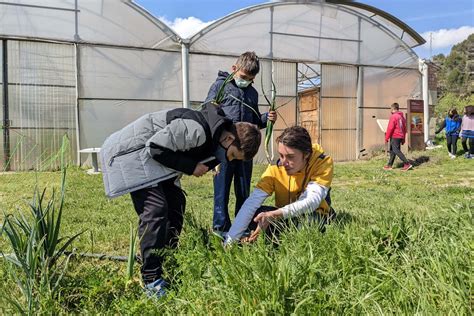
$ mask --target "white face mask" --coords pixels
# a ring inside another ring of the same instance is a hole
[[[236,84],[239,88],[245,88],[249,86],[252,81],[245,80],[239,77],[235,77],[234,79]]]

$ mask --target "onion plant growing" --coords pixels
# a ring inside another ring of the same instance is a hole
[[[235,74],[238,70],[238,69],[228,75],[219,89],[214,100],[212,102],[216,105],[220,105],[223,101],[225,97],[225,88],[228,83],[232,80],[233,80]]]
[[[66,250],[81,233],[77,233],[71,237],[60,237],[60,230],[65,197],[66,165],[61,157],[62,173],[59,202],[56,198],[56,194],[54,189],[50,200],[46,201],[46,188],[40,193],[38,187],[35,188],[33,199],[29,206],[30,212],[26,214],[22,213],[14,214],[4,214],[4,221],[1,233],[5,238],[13,253],[7,254],[2,253],[2,257],[11,264],[9,271],[27,304],[25,308],[22,301],[13,296],[7,298],[14,307],[21,313],[29,315],[37,311],[41,298],[53,298],[57,292],[59,284],[66,271],[70,256],[63,256]],[[68,146],[67,138],[63,138],[61,153],[68,152],[63,148]]]
[[[134,227],[130,222],[129,248],[128,258],[127,262],[126,277],[127,284],[130,283],[133,277],[133,272],[134,264],[136,260],[136,256],[137,236],[137,231]]]
[[[273,131],[274,123],[273,121],[267,121],[266,129],[265,134],[265,151],[266,157],[268,162],[271,163],[274,157],[273,156],[273,152],[270,156],[269,150],[269,146],[272,136]],[[271,102],[270,100],[266,94],[264,89],[263,88],[263,76],[261,76],[261,80],[262,92],[263,94],[265,99],[269,105],[269,111],[275,111],[276,109],[276,88],[273,79],[271,81],[272,86],[271,95]]]

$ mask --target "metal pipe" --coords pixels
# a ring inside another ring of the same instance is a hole
[[[358,67],[357,93],[357,99],[356,104],[357,114],[356,119],[357,123],[356,142],[356,159],[360,158],[359,156],[362,149],[363,143],[363,86],[363,75],[364,77],[363,67]]]
[[[424,120],[423,124],[424,124],[423,128],[424,134],[424,139],[425,145],[429,138],[429,91],[428,82],[429,78],[428,71],[428,67],[427,63],[423,60],[420,60],[420,66],[422,74],[422,93],[424,102],[423,103],[423,116]]]
[[[4,171],[10,171],[10,133],[9,107],[8,84],[8,47],[7,42],[5,39],[2,43],[3,55],[3,129],[3,139],[4,145],[3,143],[4,157]]]
[[[80,101],[79,97],[80,95],[79,86],[80,76],[79,78],[80,64],[80,48],[78,44],[74,44],[75,62],[75,86],[76,108],[75,114],[76,134],[76,157],[77,165],[80,166],[81,164],[81,160],[80,151],[81,147],[80,142]]]
[[[189,41],[185,40],[181,40],[182,62],[182,71],[183,99],[183,107],[185,108],[189,108],[190,106],[189,89]]]

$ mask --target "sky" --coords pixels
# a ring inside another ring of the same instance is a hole
[[[359,2],[370,5],[387,12],[393,15],[407,24],[425,38],[427,42],[422,46],[415,48],[415,52],[422,58],[427,58],[440,53],[448,55],[452,46],[466,39],[469,35],[474,33],[474,0],[360,0]],[[155,16],[159,18],[173,29],[182,37],[188,37],[214,21],[235,11],[251,6],[267,2],[260,0],[135,0],[135,2],[143,7]]]

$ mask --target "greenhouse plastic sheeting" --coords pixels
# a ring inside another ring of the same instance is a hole
[[[75,147],[71,146],[69,152],[72,157],[76,151],[75,143],[76,135],[76,79],[74,46],[69,44],[57,44],[8,40],[8,86],[10,130],[10,150],[11,154],[10,165],[11,170],[27,170],[32,169],[57,168],[60,160],[50,161],[60,149],[63,134],[67,134],[70,142]]]
[[[216,79],[218,75],[218,71],[225,71],[231,73],[232,71],[231,67],[235,64],[237,57],[218,56],[195,54],[189,54],[189,78],[190,100],[196,102],[202,102],[206,99],[209,89]]]
[[[395,37],[389,36],[380,28],[375,25],[364,22],[361,25],[361,38],[362,42],[360,63],[367,65],[376,65],[387,66],[404,67],[418,69],[418,58],[414,52],[408,47],[400,43]]]
[[[242,47],[251,47],[261,57],[312,62],[362,64],[418,68],[418,59],[409,46],[387,28],[363,14],[346,6],[323,3],[298,4],[294,3],[273,3],[244,9],[215,22],[191,38],[190,52],[207,52],[211,51],[220,54],[240,54]]]
[[[62,141],[65,134],[69,143],[69,151],[65,153],[64,161],[74,161],[75,157],[75,150],[77,146],[76,141],[76,130],[50,129],[20,129],[12,128],[10,131],[11,157],[9,164],[10,170],[20,171],[35,170],[43,171],[56,170],[61,167],[61,154],[60,156]]]
[[[343,6],[358,13],[363,15],[368,18],[378,23],[383,27],[384,27],[395,36],[400,39],[408,46],[412,48],[421,44],[416,40],[416,39],[409,35],[407,31],[392,22],[381,16],[371,11],[364,10],[364,9],[348,5],[343,5]]]
[[[363,107],[378,107],[389,108],[392,103],[396,102],[400,104],[400,106],[406,108],[407,99],[418,99],[422,97],[421,92],[421,74],[415,70],[380,68],[364,67],[364,93],[363,91],[364,98]]]
[[[108,136],[146,113],[154,112],[166,109],[182,107],[182,103],[178,102],[139,101],[89,100],[81,100],[79,104],[79,118],[81,123],[80,130],[80,148],[100,147]]]
[[[58,40],[88,42],[116,45],[172,49],[179,49],[175,33],[164,24],[130,1],[106,0],[77,0],[78,6],[76,11],[74,0],[28,0],[16,1],[10,0],[1,2],[2,22],[0,26],[0,35],[16,36],[54,39]],[[76,14],[77,12],[77,30],[76,27]]]
[[[395,102],[399,103],[401,110],[406,113],[407,103],[408,99],[421,99],[421,76],[419,72],[415,70],[391,69],[364,67],[363,74],[364,74],[363,107],[363,124],[362,147],[368,150],[383,148],[384,144],[384,134],[377,125],[376,119],[389,119],[390,115],[390,105]]]
[[[8,78],[9,84],[35,85],[37,84],[44,85],[74,87],[76,82],[75,63],[75,55],[74,46],[69,44],[57,44],[26,41],[20,41],[8,40],[8,67],[9,71]]]
[[[130,49],[90,46],[80,46],[80,71],[80,98],[142,99],[153,100],[165,100],[182,101],[181,53],[167,52],[151,50]]]

